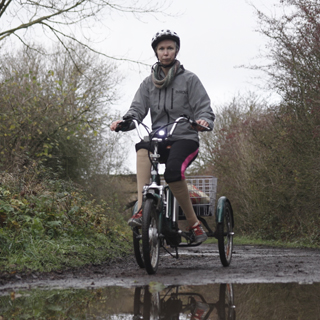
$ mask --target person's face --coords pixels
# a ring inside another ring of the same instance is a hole
[[[161,64],[165,65],[169,65],[172,61],[173,62],[176,56],[176,43],[172,40],[162,40],[158,45],[156,49],[157,55],[159,60]]]

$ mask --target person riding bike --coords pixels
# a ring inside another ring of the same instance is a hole
[[[195,120],[199,124],[213,129],[213,124],[215,116],[211,107],[210,98],[198,77],[193,73],[185,69],[176,58],[180,48],[180,39],[176,32],[169,30],[160,30],[152,39],[151,44],[158,61],[153,65],[151,75],[144,79],[135,95],[128,112],[124,115],[123,120],[132,117],[141,122],[150,110],[153,131],[168,123],[170,123],[183,114]],[[160,162],[166,163],[164,177],[185,215],[194,239],[193,243],[200,243],[206,240],[207,236],[195,214],[189,194],[187,183],[185,179],[185,169],[196,159],[199,149],[199,142],[198,131],[186,123],[181,123],[177,127],[173,136],[159,146]],[[132,227],[141,226],[142,220],[142,210],[143,186],[150,183],[150,173],[151,165],[148,154],[150,150],[150,142],[143,142],[136,143],[137,161],[137,172],[138,210],[127,223]],[[121,124],[122,120],[117,120],[111,124],[110,128],[113,132]],[[169,133],[170,126],[166,128]]]

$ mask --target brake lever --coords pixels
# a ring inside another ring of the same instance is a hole
[[[199,131],[211,131],[211,128],[207,127],[208,126],[204,126],[200,124],[199,124],[195,121],[190,120],[191,125],[195,130]],[[200,129],[201,127],[201,130]]]

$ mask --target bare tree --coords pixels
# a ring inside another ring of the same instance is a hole
[[[214,135],[204,135],[201,141],[203,151],[198,160],[200,170],[205,173],[217,175],[218,179],[218,195],[227,195],[234,208],[237,228],[241,233],[274,240],[299,241],[312,244],[320,242],[319,196],[320,180],[320,106],[320,0],[282,0],[278,2],[281,9],[275,15],[265,14],[257,9],[260,32],[268,38],[269,42],[264,55],[269,61],[263,65],[253,67],[266,72],[269,86],[282,96],[282,101],[275,105],[261,101],[262,105],[253,97],[244,101],[241,97],[234,100],[217,114]]]
[[[309,114],[315,112],[314,105],[317,105],[319,100],[320,78],[319,68],[320,36],[320,0],[281,0],[279,6],[281,9],[277,15],[268,15],[256,8],[257,15],[259,20],[259,32],[268,38],[269,42],[265,56],[271,62],[265,65],[255,66],[256,69],[263,70],[269,77],[269,87],[277,92],[282,96],[284,101],[299,118],[304,121]]]
[[[111,134],[108,125],[112,116],[111,106],[118,98],[116,88],[121,80],[117,73],[115,65],[96,58],[92,53],[78,46],[74,47],[69,46],[75,53],[77,67],[70,60],[67,53],[59,45],[52,54],[47,53],[46,60],[36,51],[29,52],[26,48],[7,55],[1,55],[0,62],[0,153],[3,157],[0,161],[0,168],[5,170],[15,168],[23,163],[28,159],[45,159],[51,168],[63,167],[82,177],[91,173],[109,172],[121,167],[121,158],[112,159],[105,156],[110,149],[118,155],[121,149],[121,145],[116,136]]]
[[[117,13],[130,14],[139,19],[146,14],[154,14],[163,13],[167,8],[167,0],[154,1],[144,0],[65,0],[58,1],[49,0],[0,0],[0,42],[13,36],[17,37],[24,45],[30,47],[28,39],[32,38],[31,35],[39,26],[42,34],[50,38],[51,36],[60,42],[72,58],[72,53],[69,49],[68,43],[73,42],[79,43],[83,46],[97,53],[91,42],[86,40],[94,35],[90,31],[93,26],[97,27],[105,21],[109,17]],[[116,57],[110,56],[103,52],[98,53],[113,59],[131,61],[128,59],[121,59]]]

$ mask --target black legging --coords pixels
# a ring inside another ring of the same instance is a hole
[[[180,181],[185,179],[184,173],[187,168],[196,158],[198,154],[199,148],[199,144],[192,140],[176,140],[178,141],[173,141],[159,144],[158,151],[160,155],[160,163],[166,163],[166,168],[164,173],[164,177],[167,183],[173,182]],[[146,149],[153,153],[153,148],[149,142],[141,142],[136,144],[136,151],[142,149]]]

